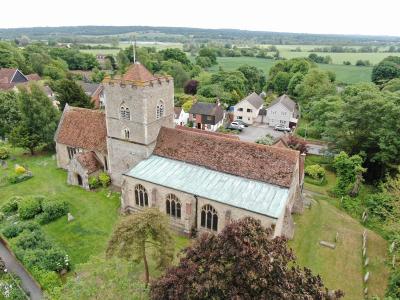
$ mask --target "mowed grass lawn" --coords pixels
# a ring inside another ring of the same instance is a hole
[[[0,205],[6,201],[13,195],[25,196],[32,195],[43,195],[49,197],[55,197],[69,202],[70,212],[76,219],[68,224],[66,216],[59,219],[47,225],[43,226],[45,232],[55,241],[67,251],[71,258],[73,263],[76,264],[87,261],[90,255],[95,255],[103,252],[114,225],[118,218],[119,198],[119,194],[115,193],[110,195],[107,190],[92,192],[87,191],[75,186],[68,186],[66,183],[67,175],[66,171],[57,168],[55,159],[51,155],[45,154],[32,157],[19,150],[15,153],[15,161],[8,160],[9,170],[0,169],[0,176],[12,171],[16,163],[26,166],[35,175],[27,181],[13,185],[10,185],[0,188]]]
[[[318,64],[319,68],[330,71],[334,72],[336,75],[336,81],[345,83],[349,84],[361,82],[370,82],[371,80],[372,67],[365,67],[349,66],[337,64]],[[211,72],[217,72],[220,66],[227,71],[235,70],[243,65],[250,65],[262,69],[268,76],[270,68],[278,61],[274,60],[250,57],[218,57],[218,65],[211,68],[210,69]]]
[[[76,220],[68,223],[66,216],[42,227],[46,234],[67,251],[74,265],[87,262],[91,256],[103,255],[113,229],[119,217],[120,193],[111,193],[106,189],[98,191],[87,191],[79,187],[67,185],[67,172],[58,168],[52,154],[39,154],[32,157],[20,150],[13,150],[14,160],[8,160],[9,167],[5,170],[0,167],[0,176],[12,172],[15,164],[26,166],[33,173],[34,177],[22,183],[0,187],[0,206],[12,196],[42,195],[62,199],[69,203],[70,211]],[[177,253],[189,244],[189,239],[174,234],[175,248]],[[155,262],[150,258],[149,263],[154,275],[159,275],[159,271],[155,270]],[[140,274],[144,268],[140,263],[137,267]]]
[[[342,289],[345,293],[345,299],[363,299],[363,291],[365,287],[363,283],[362,235],[365,229],[358,220],[354,219],[345,212],[339,209],[339,199],[329,196],[329,191],[333,188],[336,178],[335,174],[327,169],[327,184],[320,186],[305,182],[306,195],[313,199],[311,209],[305,209],[304,214],[295,216],[295,237],[289,244],[294,250],[300,264],[309,268],[315,273],[320,274],[326,286],[330,289]],[[368,284],[369,296],[375,296],[383,297],[388,282],[389,270],[386,265],[387,255],[387,242],[373,231],[367,229],[367,254],[370,260],[367,268],[370,273],[370,278]],[[306,159],[306,166],[318,163],[326,167],[330,161],[319,156],[308,155]],[[335,250],[319,245],[320,240],[335,243],[336,232],[340,235]]]

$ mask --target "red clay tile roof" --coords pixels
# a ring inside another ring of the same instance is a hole
[[[196,128],[192,128],[184,126],[177,125],[175,128],[180,130],[184,130],[198,133],[203,134],[209,135],[216,136],[233,139],[238,140],[240,140],[238,135],[231,134],[227,134],[216,132],[205,130],[198,129]]]
[[[228,138],[179,129],[174,129],[162,127],[159,134],[155,148],[153,153],[160,156],[202,166],[214,170],[269,183],[285,187],[290,187],[294,171],[299,160],[299,152],[292,150],[273,147],[240,141]]]
[[[10,68],[0,68],[0,83],[11,83],[11,81],[14,75],[17,70],[18,69]]]
[[[101,111],[66,106],[64,110],[63,115],[60,121],[58,129],[56,133],[55,141],[58,143],[64,144],[72,147],[81,148],[88,150],[95,150],[104,152],[107,151],[106,140],[107,132],[106,127],[105,114]]]
[[[80,164],[87,170],[89,174],[94,172],[102,168],[102,164],[101,163],[97,158],[96,154],[92,151],[88,151],[90,152],[78,153],[75,157]]]
[[[141,64],[137,62],[131,65],[123,76],[123,80],[130,81],[136,81],[145,82],[157,79],[154,75]]]

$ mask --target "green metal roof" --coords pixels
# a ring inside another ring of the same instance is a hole
[[[141,162],[124,175],[195,195],[220,202],[225,204],[272,217],[277,219],[282,213],[288,199],[289,189],[263,182],[236,176],[208,169],[204,167],[162,157],[154,155]]]

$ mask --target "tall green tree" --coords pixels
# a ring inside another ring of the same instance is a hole
[[[39,146],[52,144],[59,119],[59,113],[40,86],[36,84],[30,84],[29,87],[21,87],[18,96],[18,103],[20,115],[20,120],[17,126],[12,131],[10,135],[10,142],[15,146],[29,149],[33,156],[35,149]]]
[[[0,137],[8,137],[12,130],[14,128],[17,126],[21,118],[18,103],[18,98],[16,92],[7,92],[9,91],[4,92],[0,91]]]
[[[371,80],[376,84],[383,84],[394,78],[396,78],[400,77],[400,57],[396,56],[389,56],[384,59],[373,68]]]
[[[150,278],[148,257],[152,254],[157,264],[157,268],[164,269],[172,263],[174,244],[169,227],[169,219],[157,209],[153,208],[149,208],[142,211],[123,218],[114,231],[108,244],[107,255],[109,257],[115,256],[136,262],[143,262],[144,266],[146,288],[149,283]]]
[[[261,93],[264,86],[265,86],[266,82],[266,78],[263,71],[260,69],[255,68],[257,67],[246,65],[241,66],[237,69],[243,74],[246,79],[246,93],[256,92],[257,93]]]
[[[248,217],[228,224],[219,235],[207,233],[202,235],[184,250],[184,255],[177,266],[171,268],[151,285],[151,299],[327,299],[328,293],[320,277],[312,274],[311,270],[299,267],[296,262],[294,253],[287,246],[286,240],[281,237],[272,238],[270,229],[262,228],[261,221]],[[335,295],[339,298],[344,294],[340,291],[336,291]]]
[[[52,87],[56,93],[56,100],[60,102],[60,108],[62,111],[67,103],[72,106],[80,107],[85,108],[93,108],[93,104],[89,96],[87,96],[81,86],[76,83],[72,78],[66,78],[61,80],[54,83]]]

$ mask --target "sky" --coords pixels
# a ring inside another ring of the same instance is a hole
[[[44,26],[110,25],[140,25],[208,28],[227,28],[264,31],[339,34],[389,35],[400,36],[400,30],[398,13],[400,8],[400,0],[280,0],[202,0],[198,1],[158,0],[115,0],[111,1],[97,0],[25,0],[11,1],[1,0],[0,7],[0,28]]]

